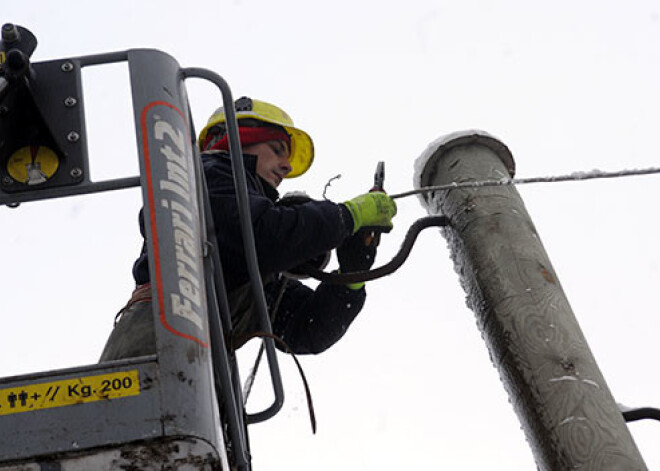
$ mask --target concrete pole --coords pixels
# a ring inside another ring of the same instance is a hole
[[[543,470],[642,470],[647,469],[619,410],[590,350],[532,222],[515,187],[511,186],[454,189],[425,194],[422,198],[429,213],[447,215],[452,223],[443,230],[470,307],[474,311],[494,364],[498,370],[530,444],[538,466]],[[432,144],[417,162],[416,188],[458,182],[493,180],[514,177],[514,162],[511,153],[503,143],[483,132],[470,131],[451,135]]]

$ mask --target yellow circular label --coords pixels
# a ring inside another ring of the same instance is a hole
[[[59,166],[59,160],[55,152],[46,147],[40,146],[26,146],[15,152],[9,159],[7,163],[7,171],[12,178],[17,181],[29,185],[35,185],[43,183],[53,176]]]

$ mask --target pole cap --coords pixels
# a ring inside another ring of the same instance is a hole
[[[509,149],[502,141],[485,131],[473,129],[455,132],[442,136],[429,144],[425,151],[416,159],[413,180],[414,189],[419,189],[434,184],[431,182],[432,174],[431,169],[435,168],[435,162],[444,154],[449,150],[457,146],[475,144],[481,145],[486,147],[493,151],[500,159],[505,166],[509,174],[509,178],[513,178],[515,174],[515,162],[512,154]],[[428,203],[426,195],[420,193],[419,197],[424,206]]]

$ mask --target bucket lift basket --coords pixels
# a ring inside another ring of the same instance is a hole
[[[206,191],[184,84],[186,78],[196,77],[208,80],[219,86],[228,115],[230,146],[238,193],[245,184],[231,90],[220,76],[206,69],[182,69],[171,56],[156,50],[140,49],[29,64],[30,49],[18,41],[8,44],[4,27],[0,53],[0,193],[0,204],[14,206],[25,202],[141,186],[148,247],[157,351],[155,355],[0,379],[0,471],[23,469],[176,469],[251,469],[246,424],[265,420],[276,414],[284,400],[273,340],[265,340],[275,397],[274,404],[259,414],[245,415],[235,358],[224,343],[231,324]],[[129,68],[141,175],[98,182],[89,179],[81,74],[83,67],[126,61]],[[32,33],[18,26],[19,36],[28,43]],[[269,319],[262,314],[262,324],[270,331]]]

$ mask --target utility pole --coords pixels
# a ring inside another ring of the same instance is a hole
[[[541,470],[643,470],[647,469],[621,414],[589,348],[533,224],[515,187],[506,185],[472,188],[459,188],[425,194],[422,198],[429,213],[447,215],[451,225],[443,230],[470,307],[474,312],[495,366],[498,370]],[[417,162],[416,187],[422,187],[474,181],[508,179],[514,176],[514,160],[509,150],[502,142],[482,131],[469,131],[448,136],[433,143]]]

